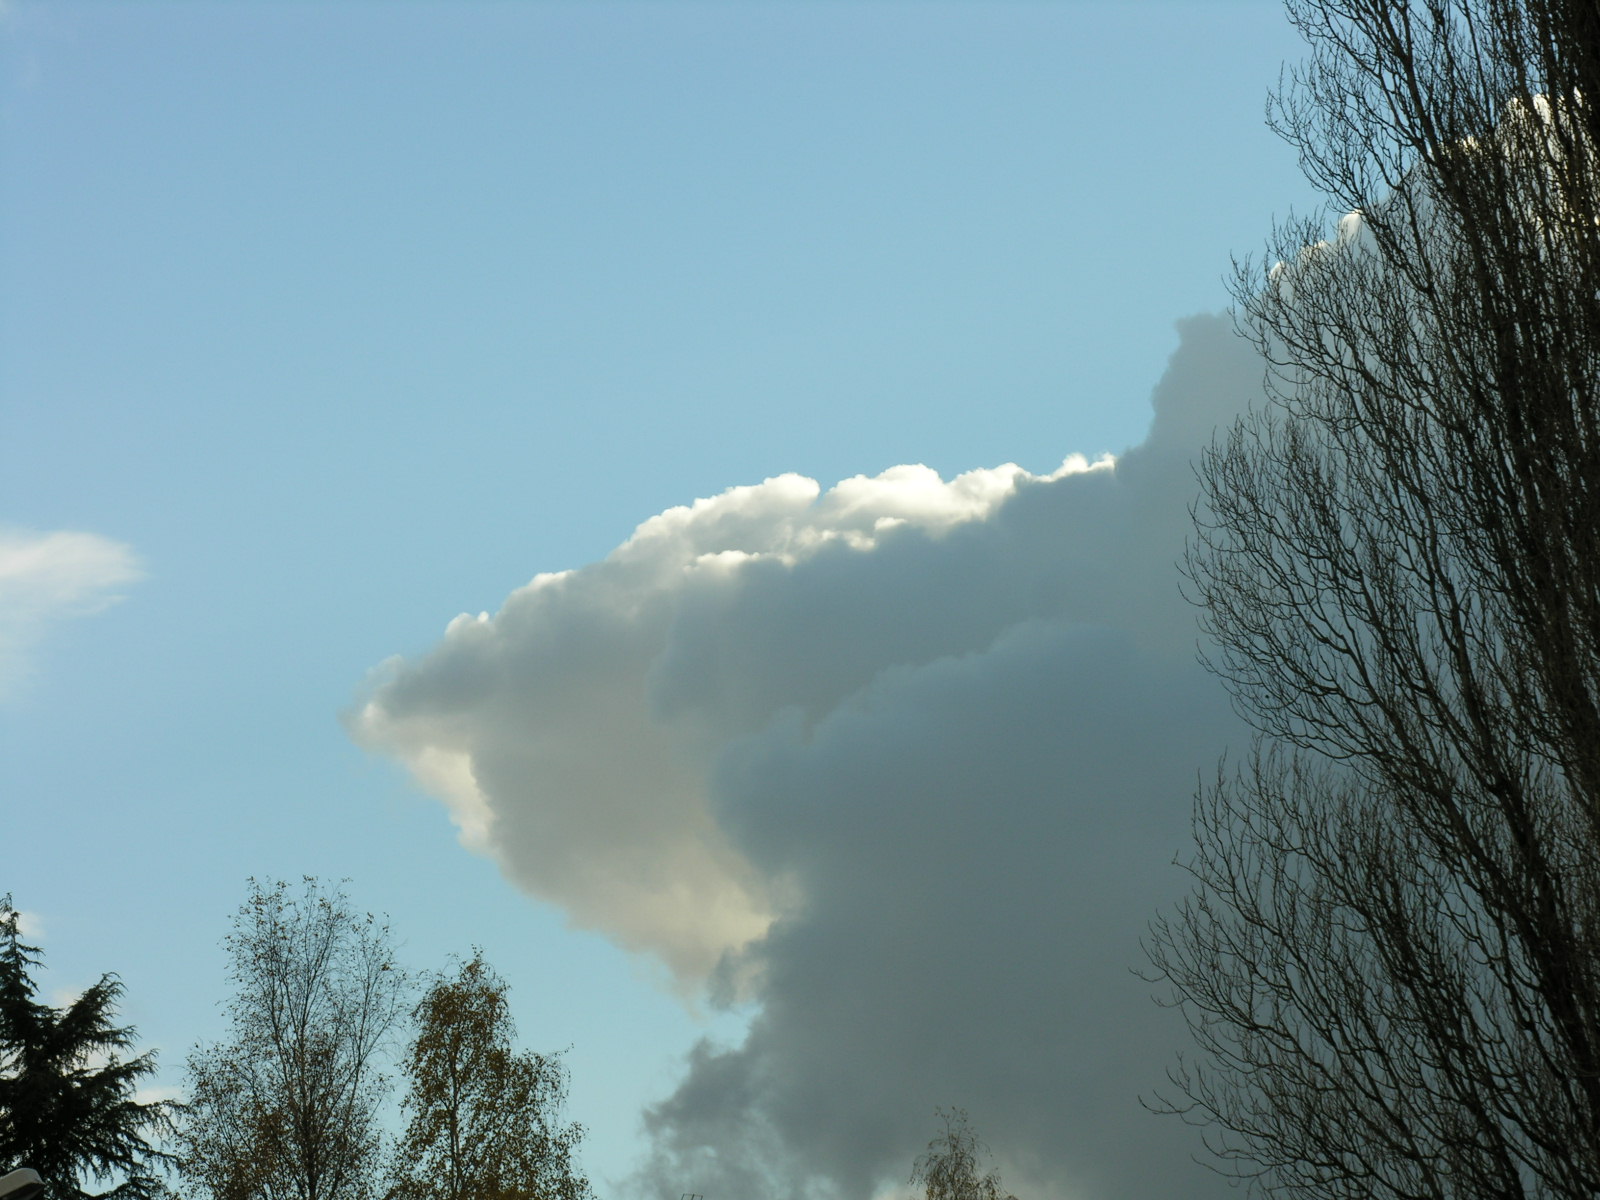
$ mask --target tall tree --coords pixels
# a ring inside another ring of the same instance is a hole
[[[1153,927],[1150,952],[1188,1018],[1201,1053],[1175,1070],[1176,1107],[1208,1126],[1222,1168],[1297,1197],[1593,1197],[1600,1192],[1600,219],[1600,7],[1591,0],[1290,0],[1289,12],[1313,50],[1282,92],[1274,114],[1314,181],[1347,216],[1330,244],[1304,223],[1283,229],[1274,269],[1240,287],[1243,322],[1269,361],[1269,403],[1241,422],[1207,454],[1190,578],[1215,648],[1211,662],[1260,736],[1248,760],[1199,795],[1192,899]]]
[[[38,1171],[47,1183],[47,1194],[68,1200],[99,1196],[144,1200],[166,1194],[155,1172],[169,1157],[152,1144],[169,1130],[173,1107],[170,1102],[137,1100],[138,1085],[157,1071],[154,1052],[128,1056],[137,1041],[135,1028],[115,1024],[116,1007],[124,988],[114,975],[106,974],[62,1010],[39,1002],[32,974],[41,961],[37,947],[23,943],[18,912],[7,895],[0,899],[0,1175],[24,1165]],[[101,1193],[85,1189],[90,1181],[113,1184]]]
[[[935,1110],[944,1123],[944,1130],[930,1142],[926,1153],[916,1160],[910,1179],[911,1185],[922,1188],[925,1200],[1017,1200],[1003,1189],[997,1168],[981,1174],[982,1159],[987,1156],[988,1148],[970,1127],[968,1115],[964,1109],[954,1108],[949,1110]]]
[[[507,1002],[508,986],[477,951],[453,979],[438,979],[413,1011],[417,1029],[402,1069],[410,1086],[402,1104],[410,1114],[409,1125],[395,1149],[391,1196],[399,1200],[586,1200],[591,1189],[572,1161],[583,1127],[560,1120],[568,1083],[559,1057],[513,1050],[514,1024]]]
[[[262,884],[255,880],[225,942],[235,994],[227,1006],[232,1030],[226,1042],[197,1048],[188,1059],[190,1106],[178,1140],[181,1177],[189,1186],[216,1200],[365,1200],[376,1193],[382,1163],[377,1111],[385,1090],[377,1059],[406,1012],[407,983],[395,961],[388,926],[353,908],[341,887],[326,889],[308,876],[297,893],[285,883]]]

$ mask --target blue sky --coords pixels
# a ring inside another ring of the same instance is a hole
[[[444,626],[459,613],[494,613],[533,576],[600,562],[654,514],[792,471],[821,485],[923,463],[945,478],[1010,462],[1045,481],[1068,454],[1118,453],[1144,441],[1181,317],[1223,309],[1230,256],[1255,252],[1278,216],[1310,201],[1291,152],[1263,127],[1265,95],[1299,45],[1275,4],[1253,0],[1020,3],[38,3],[15,0],[0,12],[0,518],[0,797],[8,859],[0,885],[41,922],[54,987],[70,990],[111,969],[128,985],[127,1010],[175,1083],[186,1047],[220,1032],[221,938],[251,876],[348,878],[356,903],[387,912],[412,964],[431,969],[478,943],[511,982],[525,1042],[570,1051],[574,1115],[590,1128],[585,1163],[610,1196],[651,1149],[639,1115],[696,1079],[685,1056],[701,1036],[750,1047],[745,1022],[776,1028],[797,992],[751,991],[720,1011],[668,947],[554,878],[533,831],[463,849],[446,810],[404,768],[424,742],[347,732],[385,660],[449,662]],[[755,818],[728,796],[792,793],[805,772],[746,786],[753,763],[783,769],[774,725],[717,727],[715,760],[684,787],[708,795],[735,874],[795,874],[804,832]],[[1031,633],[972,617],[990,641],[931,641],[838,692],[805,741],[852,705],[932,688],[969,651],[1009,664]],[[825,1141],[833,1182],[866,1180],[906,1139],[897,1129],[870,1146]],[[17,556],[59,530],[95,537],[48,587]],[[862,509],[943,538],[944,518],[890,497]],[[543,759],[488,801],[541,812]],[[685,1124],[660,1108],[653,1145],[686,1174]],[[568,744],[603,761],[627,734],[597,718]],[[649,688],[700,653],[705,631],[650,658]],[[1012,1148],[1019,1169],[1053,1180],[1043,1133]],[[1222,333],[1190,331],[1199,392]],[[796,632],[750,625],[746,662]],[[1007,616],[1086,629],[1100,619],[1061,610]],[[998,733],[971,750],[1011,764],[1028,757]],[[643,585],[592,574],[594,596],[632,598]],[[503,670],[541,653],[502,631]],[[1122,1194],[1085,1167],[1080,1195]],[[780,593],[811,614],[832,592]],[[598,680],[602,663],[578,656],[574,681]],[[737,553],[779,553],[765,531]],[[1210,425],[1172,417],[1196,446]],[[960,519],[993,526],[999,501]],[[825,652],[840,623],[808,630]],[[662,1179],[663,1194],[713,1188]],[[897,587],[873,575],[864,597]]]

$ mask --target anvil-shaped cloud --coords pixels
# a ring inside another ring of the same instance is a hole
[[[666,964],[680,987],[759,1006],[743,1045],[698,1048],[678,1091],[647,1113],[665,1178],[694,1178],[707,1194],[864,1197],[895,1183],[930,1134],[934,1105],[964,1105],[1008,1166],[1018,1191],[1123,1200],[1205,1196],[1220,1185],[1188,1160],[1192,1130],[1145,1114],[1136,1098],[1156,1086],[1181,1034],[1134,974],[1144,922],[1183,885],[1170,860],[1184,847],[1192,784],[1239,732],[1220,687],[1194,664],[1195,620],[1180,596],[1177,564],[1188,528],[1195,452],[1259,390],[1260,362],[1221,317],[1184,321],[1147,440],[1111,463],[1073,458],[1046,476],[1008,465],[944,479],[923,466],[903,466],[824,489],[787,475],[654,516],[600,564],[534,578],[493,615],[459,616],[431,654],[382,666],[349,723],[359,742],[398,758],[450,807],[464,840],[575,922]]]

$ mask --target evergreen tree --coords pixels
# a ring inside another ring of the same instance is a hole
[[[115,1025],[116,1005],[124,989],[115,976],[107,973],[64,1009],[38,1002],[31,974],[40,961],[38,948],[21,941],[20,916],[8,895],[0,898],[0,1174],[25,1165],[41,1173],[52,1200],[81,1200],[94,1196],[136,1200],[165,1196],[166,1190],[151,1169],[164,1165],[169,1156],[152,1146],[150,1138],[169,1129],[173,1105],[168,1101],[140,1102],[134,1097],[140,1081],[156,1072],[153,1052],[128,1056],[137,1036],[133,1027]],[[89,1181],[113,1185],[101,1193],[85,1190]]]

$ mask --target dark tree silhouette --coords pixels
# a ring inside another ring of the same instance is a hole
[[[136,1097],[140,1082],[157,1071],[154,1053],[129,1055],[137,1041],[134,1027],[116,1025],[116,1006],[124,988],[114,975],[106,974],[63,1009],[39,1003],[32,973],[41,961],[39,948],[23,943],[19,915],[8,895],[0,899],[0,1175],[23,1165],[38,1171],[46,1182],[46,1196],[67,1200],[101,1196],[143,1200],[167,1194],[156,1172],[169,1158],[153,1144],[169,1131],[175,1105],[165,1101],[140,1102]],[[110,1185],[102,1192],[87,1191],[89,1183]]]
[[[1313,56],[1284,86],[1273,113],[1313,180],[1346,216],[1331,243],[1309,222],[1282,229],[1272,270],[1240,278],[1241,322],[1269,361],[1268,404],[1241,421],[1206,454],[1189,577],[1214,648],[1209,659],[1260,736],[1243,767],[1223,770],[1197,801],[1196,892],[1153,928],[1150,949],[1201,1049],[1173,1072],[1176,1108],[1207,1127],[1221,1167],[1288,1196],[1345,1198],[1592,1197],[1600,1193],[1600,219],[1600,7],[1591,0],[1290,0]]]

